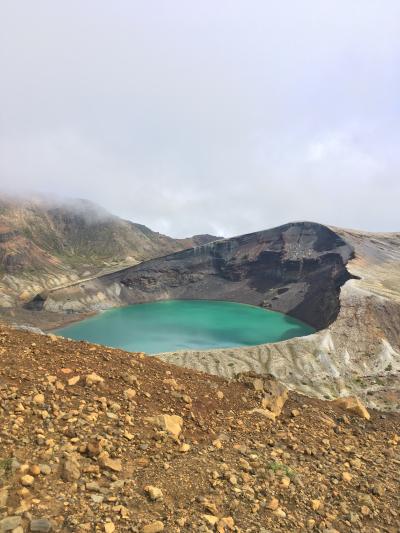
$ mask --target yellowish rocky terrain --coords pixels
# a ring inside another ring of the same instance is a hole
[[[63,339],[50,335],[40,335],[0,326],[0,531],[73,532],[220,532],[254,533],[314,531],[328,533],[394,533],[400,530],[400,503],[399,478],[400,456],[399,415],[366,410],[359,400],[349,398],[335,402],[320,401],[291,392],[271,377],[241,373],[234,381],[174,366],[156,358]]]

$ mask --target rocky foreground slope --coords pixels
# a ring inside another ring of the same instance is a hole
[[[231,381],[168,364],[156,358],[58,338],[0,327],[0,531],[116,532],[226,532],[251,533],[315,531],[329,533],[400,532],[400,457],[399,414],[368,413],[358,404],[346,403],[347,410],[336,403],[312,399],[290,392],[271,378],[245,374]]]

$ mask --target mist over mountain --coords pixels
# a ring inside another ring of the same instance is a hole
[[[175,239],[153,231],[144,225],[121,219],[92,202],[83,199],[69,200],[37,195],[36,197],[8,196],[0,197],[0,289],[0,304],[8,305],[19,294],[33,290],[61,285],[80,278],[94,275],[105,269],[114,269],[215,240],[215,236],[201,235],[185,239]]]

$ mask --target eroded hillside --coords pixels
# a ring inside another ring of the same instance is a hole
[[[353,277],[341,287],[338,317],[327,327],[312,335],[283,342],[241,349],[217,350],[206,352],[183,352],[162,356],[168,361],[226,376],[231,376],[240,371],[270,372],[282,380],[290,387],[307,394],[328,398],[350,394],[358,394],[371,407],[400,411],[400,278],[400,233],[379,234],[331,228],[354,249],[354,256],[347,264],[346,268]]]
[[[230,300],[257,305],[289,314],[319,329],[331,323],[338,315],[340,287],[351,277],[345,266],[354,253],[352,246],[327,227],[309,222],[289,224],[272,229],[214,242],[145,262],[139,265],[97,278],[88,283],[42,295],[37,301],[37,309],[59,312],[79,312],[119,305],[163,299],[211,299]]]
[[[46,289],[69,285],[81,280],[86,279],[155,257],[214,240],[213,236],[201,235],[186,239],[174,239],[153,231],[145,226],[121,219],[109,213],[104,209],[86,200],[64,201],[48,200],[41,198],[28,199],[2,197],[0,201],[0,308],[11,308],[32,298],[36,293]]]
[[[341,395],[358,394],[368,406],[389,410],[400,410],[400,282],[400,234],[376,234],[331,228],[316,224],[303,222],[211,243],[156,259],[59,290],[41,293],[27,306],[35,312],[25,311],[28,322],[43,325],[78,317],[87,312],[130,303],[172,298],[206,298],[237,301],[261,306],[286,313],[315,326],[319,331],[315,334],[282,342],[242,348],[201,351],[182,351],[160,356],[169,362],[226,377],[245,371],[272,374],[297,391],[322,398],[333,398]]]
[[[268,377],[242,375],[231,381],[167,364],[159,359],[45,335],[37,335],[0,326],[0,531],[121,532],[226,532],[249,533],[322,531],[396,533],[400,526],[399,473],[400,457],[399,415],[367,412],[359,405],[347,410],[335,404],[290,393],[280,384]]]

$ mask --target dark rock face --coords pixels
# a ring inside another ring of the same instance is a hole
[[[59,202],[37,198],[31,199],[14,199],[0,196],[0,269],[12,274],[42,277],[44,273],[57,276],[61,268],[68,276],[72,270],[79,276],[89,269],[95,269],[98,273],[104,265],[111,262],[125,264],[157,257],[209,242],[218,238],[207,235],[203,235],[182,239],[174,239],[153,231],[145,226],[121,219],[112,215],[99,206],[88,201],[82,200]]]
[[[228,300],[263,306],[269,309],[287,313],[321,330],[335,320],[339,310],[339,294],[341,285],[351,277],[345,266],[354,253],[353,247],[326,226],[308,222],[287,224],[280,227],[211,243],[148,261],[99,279],[104,287],[116,282],[122,285],[120,296],[123,303],[135,303],[163,299],[205,299]]]

